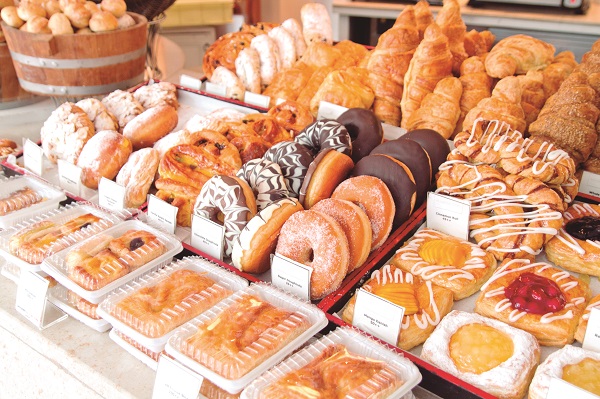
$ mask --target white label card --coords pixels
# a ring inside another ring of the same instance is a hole
[[[595,196],[600,197],[600,175],[586,171],[584,171],[580,182],[579,188],[579,192]]]
[[[174,234],[176,229],[178,208],[159,198],[153,195],[148,195],[148,208],[147,210],[148,218],[156,223],[169,233]]]
[[[192,215],[192,229],[190,245],[219,260],[223,260],[225,228],[221,225],[201,216]]]
[[[159,358],[152,398],[155,399],[196,399],[200,390],[203,380],[202,376],[190,370],[186,367],[171,358],[161,355]]]
[[[34,142],[29,139],[25,139],[23,146],[23,153],[24,167],[37,175],[42,176],[43,172],[43,160],[44,158],[43,149]]]
[[[273,285],[283,290],[291,293],[305,300],[310,300],[310,281],[312,272],[312,268],[300,263],[294,261],[277,253],[276,252],[272,259],[271,270],[271,281]]]
[[[77,196],[81,196],[81,190],[82,186],[81,179],[81,175],[82,169],[79,167],[64,160],[59,159],[57,162],[58,166],[59,182],[60,187],[64,190],[69,192]]]
[[[245,103],[264,108],[269,108],[270,101],[270,97],[268,96],[263,95],[255,93],[249,91],[245,91],[244,100]]]
[[[600,397],[588,391],[582,389],[559,378],[555,377],[551,378],[549,387],[547,392],[546,399],[563,399],[567,398],[588,399],[597,399]]]
[[[206,80],[205,85],[205,90],[207,93],[223,97],[227,97],[227,88],[224,86],[212,83]]]
[[[339,105],[324,101],[321,101],[319,104],[318,114],[317,115],[317,119],[336,119],[343,113],[349,109]]]
[[[37,273],[26,271],[22,271],[18,285],[16,297],[16,310],[38,327],[41,327],[43,317],[46,303],[46,296],[49,285],[49,281]]]
[[[468,240],[469,234],[469,221],[471,204],[470,201],[439,194],[432,192],[428,192],[427,205],[427,227],[453,236],[464,240]]]
[[[180,75],[180,85],[186,87],[197,90],[201,89],[202,82],[201,80],[185,74]]]
[[[99,183],[98,191],[99,197],[99,205],[108,209],[115,210],[123,210],[125,207],[125,197],[126,191],[125,187],[120,185],[113,181],[106,178],[102,177]]]
[[[404,308],[361,288],[359,288],[356,294],[356,299],[353,322],[353,325],[366,331],[392,345],[396,346],[398,341],[405,309]]]
[[[600,352],[600,308],[592,308],[590,312],[587,326],[585,334],[582,345],[583,349]]]

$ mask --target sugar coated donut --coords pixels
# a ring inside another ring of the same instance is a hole
[[[330,148],[326,148],[317,155],[309,167],[300,191],[299,199],[304,208],[308,209],[321,200],[325,198],[329,198],[338,184],[346,178],[353,168],[354,164],[349,156]]]
[[[217,223],[222,218],[225,229],[224,246],[224,252],[225,256],[230,256],[233,249],[233,244],[247,223],[256,213],[256,202],[252,190],[248,184],[240,178],[221,175],[217,175],[210,178],[202,187],[194,205],[194,213],[199,216],[205,217]]]
[[[260,211],[271,203],[282,198],[287,198],[289,194],[279,165],[269,160],[259,158],[253,159],[245,163],[241,169],[237,172],[237,176],[247,182],[255,194],[257,207]]]
[[[313,268],[310,280],[310,296],[312,300],[319,299],[338,289],[347,273],[349,261],[349,248],[346,236],[343,230],[335,220],[329,216],[319,212],[308,210],[294,213],[284,224],[281,230],[276,249],[276,253]]]
[[[253,217],[246,225],[240,234],[237,240],[235,240],[231,257],[233,265],[242,271],[250,273],[262,273],[266,271],[270,268],[270,255],[274,253],[280,231],[283,225],[293,213],[303,210],[298,200],[294,198],[283,198],[272,203]]]
[[[427,153],[420,144],[415,141],[401,137],[397,139],[388,141],[376,147],[370,154],[380,154],[387,155],[405,164],[410,170],[414,178],[416,186],[416,205],[417,207],[426,200],[427,192],[430,189],[432,178],[431,162]]]
[[[429,156],[431,162],[432,174],[432,179],[434,179],[438,171],[440,165],[445,162],[447,157],[450,152],[450,147],[446,139],[439,133],[431,129],[415,129],[403,135],[402,138],[414,140],[422,146]]]
[[[383,141],[383,129],[381,123],[372,111],[362,108],[350,108],[338,117],[337,121],[346,127],[350,135],[352,143],[352,159],[355,163],[363,157],[370,154],[371,151]]]
[[[326,119],[321,119],[309,125],[295,137],[295,141],[308,147],[315,153],[325,149],[330,148],[343,153],[349,156],[352,151],[351,139],[347,129],[340,123],[334,120]]]
[[[291,141],[285,141],[276,144],[269,148],[263,156],[263,158],[276,163],[280,166],[283,175],[285,179],[287,188],[291,196],[298,197],[303,182],[307,171],[314,157],[309,149],[304,145]]]
[[[380,178],[365,175],[352,177],[339,184],[332,195],[333,199],[347,200],[356,204],[364,210],[370,222],[372,232],[371,247],[371,251],[380,247],[388,237],[392,229],[395,210],[395,205],[393,196],[386,184]]]
[[[348,273],[360,267],[366,260],[371,250],[372,232],[371,223],[366,213],[357,205],[349,201],[338,199],[329,198],[319,201],[311,210],[323,213],[332,217],[340,226],[344,231],[348,240],[350,255]]]

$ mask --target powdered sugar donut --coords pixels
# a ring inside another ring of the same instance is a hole
[[[294,197],[298,197],[307,171],[314,158],[310,150],[302,144],[290,141],[285,141],[276,144],[269,148],[264,155],[263,158],[276,163],[280,166],[289,194]]]
[[[246,182],[236,177],[231,177],[223,175],[218,175],[210,178],[202,187],[194,205],[194,213],[199,216],[204,217],[213,221],[219,224],[219,216],[222,216],[225,229],[224,246],[224,256],[230,256],[232,252],[234,242],[247,223],[256,213],[256,204],[252,190]]]
[[[273,202],[282,198],[287,198],[289,194],[279,165],[266,159],[257,158],[247,161],[237,173],[237,177],[245,180],[250,186],[254,192],[256,197],[256,203],[259,210],[263,209]]]
[[[335,120],[325,119],[321,119],[308,126],[295,137],[295,141],[306,146],[316,153],[325,148],[331,148],[350,156],[351,152],[351,138],[345,126]]]

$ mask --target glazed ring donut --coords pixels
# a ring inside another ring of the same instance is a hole
[[[310,109],[304,105],[292,100],[287,100],[269,109],[267,115],[274,117],[284,128],[292,133],[293,137],[295,137],[304,129],[315,121],[314,117],[310,111]]]
[[[349,261],[349,249],[347,239],[343,230],[334,219],[320,212],[307,210],[294,213],[284,224],[281,230],[276,249],[276,253],[300,263],[307,265],[313,269],[310,280],[310,294],[311,300],[320,299],[339,288],[347,273]]]
[[[255,194],[256,199],[256,203],[258,210],[262,210],[267,207],[271,203],[280,199],[289,197],[285,182],[279,165],[269,160],[259,158],[247,161],[237,173],[237,177],[246,181],[252,189]]]
[[[235,240],[231,257],[233,265],[242,271],[250,273],[262,273],[270,269],[270,255],[274,253],[280,231],[283,225],[293,213],[304,210],[296,198],[283,198],[272,203],[257,214],[248,222],[240,234],[237,240]]]
[[[240,178],[221,175],[217,175],[212,177],[203,185],[194,205],[194,214],[204,217],[218,223],[220,218],[225,228],[224,247],[224,256],[230,256],[233,249],[233,244],[247,223],[257,212],[255,199],[252,190],[248,184]]]
[[[589,319],[592,308],[596,308],[600,309],[600,294],[592,298],[586,307],[583,315],[579,320],[577,329],[575,333],[575,338],[578,342],[583,343],[588,324]]]
[[[310,150],[306,147],[298,143],[290,141],[285,141],[276,144],[269,148],[262,157],[271,161],[277,163],[280,167],[286,182],[287,188],[291,196],[298,197],[303,182],[307,171],[314,158]]]
[[[369,280],[362,285],[363,289],[385,299],[404,307],[405,311],[402,321],[397,346],[404,350],[409,350],[425,341],[446,314],[450,312],[454,303],[452,291],[434,284],[430,281],[425,281],[388,263],[382,268],[373,272]],[[352,325],[356,298],[354,295],[343,310],[342,319]]]
[[[383,142],[383,129],[381,123],[372,111],[362,108],[351,108],[340,115],[336,120],[347,128],[350,135],[352,143],[352,160],[356,163],[362,158],[370,154],[373,149]]]
[[[112,240],[109,244],[108,248],[127,264],[132,271],[157,258],[168,250],[161,241],[152,233],[144,230],[129,230],[119,238]]]
[[[375,177],[364,175],[349,178],[337,186],[331,197],[335,199],[347,200],[360,206],[365,212],[369,218],[372,230],[371,251],[380,247],[388,237],[392,229],[393,222],[395,211],[395,205],[393,197],[386,184],[381,180]]]
[[[445,162],[447,157],[450,152],[450,147],[446,139],[442,135],[431,129],[417,129],[404,134],[402,138],[413,140],[420,144],[427,153],[430,159],[432,172],[432,184],[438,171],[440,165]]]
[[[416,201],[416,185],[410,169],[403,163],[387,155],[370,155],[361,159],[355,166],[352,172],[353,176],[367,175],[374,176],[382,180],[390,190],[394,199],[395,205],[395,211],[393,227],[397,228],[409,218],[413,211]]]
[[[354,165],[350,157],[331,148],[326,148],[318,154],[308,168],[304,181],[300,190],[299,199],[305,209],[309,209],[318,202],[323,199],[331,197],[336,187],[348,176]]]
[[[295,137],[295,141],[306,146],[312,150],[315,154],[324,149],[331,148],[349,156],[352,152],[351,137],[346,128],[340,123],[334,120],[326,119],[321,119],[309,125]]]
[[[344,231],[348,240],[350,255],[350,259],[348,273],[360,267],[366,260],[370,252],[372,237],[372,230],[370,221],[366,213],[357,205],[349,201],[338,199],[328,198],[320,201],[315,205],[311,209],[328,215],[335,219]]]

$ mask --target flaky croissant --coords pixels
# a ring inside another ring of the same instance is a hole
[[[296,99],[296,101],[305,106],[308,107],[310,106],[310,102],[329,73],[333,71],[333,67],[326,66],[324,67],[320,67],[315,69],[310,78],[303,89],[301,90]]]
[[[555,47],[551,44],[527,35],[517,34],[503,39],[493,46],[486,59],[485,63],[486,69],[489,75],[496,78],[503,78],[507,76],[518,74],[524,74],[528,71],[542,69],[549,65],[554,57]]]
[[[368,77],[368,72],[365,68],[352,67],[345,70],[335,70],[329,73],[310,102],[310,108],[313,115],[316,115],[321,101],[325,101],[349,108],[361,108],[370,109],[374,100],[374,95],[372,90],[364,84]]]
[[[377,118],[382,122],[397,126],[400,124],[401,118],[400,100],[402,96],[402,86],[394,81],[373,72],[369,72],[366,84],[373,92],[375,97],[373,103],[372,109]]]
[[[495,36],[490,30],[479,31],[472,29],[465,34],[464,41],[464,47],[469,57],[474,56],[482,56],[490,51],[492,47],[495,40]]]
[[[557,54],[550,65],[543,70],[543,85],[546,98],[548,98],[557,91],[562,83],[578,65],[578,64],[572,51],[564,51]]]
[[[537,119],[538,115],[546,100],[543,84],[543,72],[531,70],[525,75],[519,75],[518,78],[522,89],[521,106],[522,106],[526,122],[526,127],[523,133],[526,133],[530,124]]]
[[[414,9],[416,21],[416,26],[419,32],[420,39],[422,40],[426,29],[433,21],[434,23],[434,18],[431,9],[427,0],[420,0],[415,4]]]
[[[460,98],[460,109],[461,111],[459,119],[456,124],[455,134],[463,130],[463,121],[467,113],[479,103],[483,99],[491,96],[492,78],[486,73],[483,61],[479,56],[472,56],[465,60],[461,65],[459,79],[463,87],[462,94]]]
[[[444,34],[448,37],[449,43],[449,47],[453,57],[453,65],[452,69],[455,74],[458,74],[462,63],[468,56],[465,50],[464,42],[466,31],[466,26],[461,16],[459,0],[444,0],[442,9],[440,11],[437,16],[436,21]]]
[[[297,63],[294,67],[281,70],[274,77],[270,85],[264,90],[262,94],[271,98],[270,108],[274,106],[277,99],[292,100],[296,100],[301,91],[306,87],[315,69],[302,63]]]

